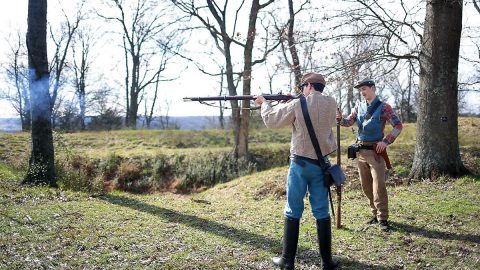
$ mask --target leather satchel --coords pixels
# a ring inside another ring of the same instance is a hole
[[[308,132],[312,142],[314,148],[317,155],[318,161],[320,166],[324,172],[325,176],[325,185],[328,187],[332,185],[339,187],[346,181],[346,177],[340,165],[331,165],[326,163],[323,156],[317,139],[315,134],[311,120],[309,115],[305,97],[301,95],[300,100],[302,111]]]

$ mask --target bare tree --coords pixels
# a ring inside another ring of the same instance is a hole
[[[472,0],[473,3],[475,8],[478,12],[480,15],[480,7],[476,0]]]
[[[159,95],[160,82],[172,81],[178,78],[166,77],[162,75],[167,68],[168,64],[172,62],[172,61],[176,55],[178,50],[183,46],[184,42],[183,40],[175,37],[179,33],[176,31],[172,31],[162,38],[157,41],[158,49],[154,52],[158,57],[157,66],[158,64],[158,69],[157,76],[154,81],[154,88],[153,95],[151,95],[147,98],[144,99],[145,108],[145,112],[144,116],[147,124],[147,128],[149,128],[155,112],[157,102]],[[148,93],[143,92],[141,97],[148,96]],[[149,103],[150,105],[149,111],[147,108]]]
[[[459,148],[458,135],[458,71],[460,40],[462,28],[462,15],[463,1],[455,0],[435,0],[427,2],[427,7],[420,59],[420,88],[418,104],[418,113],[415,155],[410,177],[418,179],[436,178],[444,174],[458,176],[467,172],[461,160]]]
[[[221,100],[219,103],[219,116],[218,120],[219,120],[220,127],[222,130],[226,127],[225,126],[224,108],[223,105]],[[224,73],[225,75],[223,67],[221,67],[221,72],[219,86],[220,90],[219,91],[219,96],[223,95],[224,91],[224,77],[225,79]]]
[[[336,76],[333,77],[334,80],[341,81],[340,86],[346,88],[345,109],[349,115],[357,103],[361,100],[359,95],[355,95],[354,90],[354,86],[359,80],[361,75],[366,77],[364,65],[368,64],[365,62],[359,61],[359,58],[364,59],[369,57],[372,44],[373,41],[359,37],[352,40],[353,41],[346,46],[342,47],[337,47],[337,51],[334,55],[335,61],[332,68],[340,67],[338,71],[335,72]],[[335,89],[339,96],[342,94],[342,89]],[[341,98],[338,98],[338,103],[341,104]]]
[[[67,58],[68,52],[71,46],[71,43],[78,28],[83,18],[82,8],[85,0],[83,0],[80,7],[79,7],[74,20],[72,22],[63,9],[62,9],[65,20],[62,26],[59,38],[58,36],[57,38],[51,26],[50,29],[50,39],[54,42],[55,46],[55,53],[52,61],[51,62],[51,69],[55,75],[51,78],[53,81],[53,85],[51,93],[51,100],[52,118],[53,128],[55,128],[55,122],[58,110],[59,104],[56,105],[57,99],[59,94],[59,90],[62,84],[65,79],[61,76],[67,65]]]
[[[418,92],[418,85],[415,84],[415,80],[416,76],[414,76],[414,67],[408,65],[407,69],[406,67],[407,74],[402,74],[401,70],[395,70],[389,74],[384,81],[384,83],[389,89],[394,98],[395,107],[398,112],[402,122],[412,122],[416,120],[416,116],[414,112],[414,98]]]
[[[32,144],[28,170],[23,182],[27,184],[47,184],[53,187],[57,187],[55,176],[53,139],[51,120],[49,85],[50,76],[48,63],[46,35],[47,35],[47,0],[29,0],[28,7],[28,22],[27,39],[29,74],[29,86],[31,101],[31,113],[32,125],[31,138]]]
[[[340,62],[335,63],[325,62],[319,68],[328,74],[356,70],[364,74],[366,66],[372,71],[382,71],[378,76],[388,73],[404,61],[417,61],[420,47],[422,23],[417,20],[416,16],[421,10],[418,4],[408,5],[406,1],[401,1],[390,6],[380,1],[352,0],[343,2],[351,3],[350,7],[328,16],[326,20],[332,21],[332,26],[325,30],[328,34],[318,39],[324,41],[332,41],[339,44],[347,44],[346,47],[356,46],[356,44],[363,44],[357,49],[353,49],[349,59],[344,59]],[[363,67],[360,71],[357,67]]]
[[[288,0],[288,4],[289,16],[287,27],[285,30],[287,38],[288,49],[290,53],[292,61],[289,65],[290,69],[293,71],[295,80],[295,85],[298,86],[300,85],[302,75],[299,57],[298,56],[296,45],[294,34],[295,34],[294,28],[295,20],[295,15],[302,10],[303,6],[308,2],[304,2],[301,7],[297,12],[294,12],[293,0]],[[287,56],[285,57],[287,62],[288,62]],[[283,42],[282,47],[284,50]]]
[[[252,67],[257,64],[264,62],[267,55],[275,49],[279,44],[278,42],[270,46],[267,37],[265,40],[262,57],[255,60],[253,58],[254,42],[257,35],[257,31],[256,24],[258,16],[260,10],[271,4],[274,0],[270,0],[263,4],[258,0],[252,0],[248,21],[247,33],[243,36],[237,31],[239,15],[245,2],[244,0],[241,1],[235,10],[235,16],[230,16],[228,13],[232,7],[227,0],[221,6],[216,0],[207,0],[207,6],[197,6],[193,0],[186,0],[182,1],[172,0],[172,3],[180,9],[184,13],[197,19],[203,27],[207,29],[212,38],[217,49],[224,56],[225,62],[225,74],[227,85],[229,95],[237,95],[237,85],[235,82],[235,76],[242,77],[242,87],[243,95],[249,95],[251,89]],[[247,101],[243,101],[240,107],[237,101],[231,101],[234,139],[235,138],[234,150],[236,157],[248,157],[248,125],[250,110],[250,103]],[[243,68],[238,72],[234,72],[234,64],[235,60],[232,45],[239,46],[243,51]],[[216,76],[224,74],[222,74],[210,74]],[[229,25],[232,29],[227,29]],[[230,17],[233,22],[230,22]]]
[[[168,129],[170,125],[170,121],[169,112],[171,103],[169,101],[165,101],[165,103],[163,107],[162,105],[163,110],[161,111],[165,112],[161,115],[160,116],[160,125],[162,129]]]
[[[303,1],[298,4],[298,8],[295,9],[293,0],[288,0],[288,18],[287,22],[282,22],[278,12],[284,12],[282,8],[280,10],[276,10],[270,13],[270,16],[276,32],[272,35],[276,35],[280,38],[281,44],[281,54],[283,57],[283,61],[293,75],[293,81],[294,88],[298,93],[302,90],[298,88],[301,82],[302,74],[302,70],[306,69],[305,65],[301,66],[301,60],[299,54],[299,48],[305,49],[302,45],[307,37],[305,31],[298,31],[294,29],[297,22],[295,17],[301,12],[313,8],[309,5],[311,1]],[[307,58],[309,48],[308,44],[304,54]],[[305,64],[307,61],[305,58]]]
[[[121,0],[110,0],[106,2],[114,11],[114,15],[99,14],[102,18],[120,25],[122,30],[123,42],[125,57],[126,74],[125,78],[126,98],[126,125],[131,128],[136,128],[138,109],[147,88],[156,84],[160,77],[159,74],[165,70],[165,66],[161,64],[156,64],[157,56],[155,52],[158,48],[157,43],[162,41],[159,37],[165,37],[164,41],[169,40],[174,40],[175,36],[172,25],[176,22],[171,15],[172,11],[168,9],[166,4],[159,6],[157,1],[145,0],[138,0],[134,1],[128,7],[127,3]],[[173,46],[165,45],[167,49]]]
[[[464,73],[463,76],[459,76],[459,91],[460,97],[475,93],[480,92],[480,34],[478,24],[472,23],[476,20],[467,18],[466,23],[463,27],[462,32],[462,46],[466,46],[460,50],[463,52],[460,55],[460,64],[467,64],[473,67],[473,72]],[[479,1],[471,0],[477,12],[473,17],[480,15]],[[465,9],[470,9],[469,1],[466,1]]]
[[[91,94],[90,98],[86,100],[87,104],[87,108],[94,114],[100,115],[105,114],[107,110],[117,106],[114,101],[118,101],[118,96],[114,94],[114,90],[109,86],[104,83],[92,87]],[[99,77],[98,81],[103,81],[103,79]]]
[[[144,120],[145,118],[147,128],[150,128],[153,117],[154,111],[155,111],[155,107],[158,95],[159,87],[159,78],[160,74],[156,75],[158,76],[156,80],[154,93],[153,96],[152,103],[150,108],[150,112],[148,109],[148,104],[146,100],[144,103],[145,109],[144,116]]]
[[[94,39],[91,30],[87,28],[83,28],[78,30],[73,41],[72,47],[73,59],[73,69],[75,76],[74,84],[75,92],[78,101],[80,118],[80,126],[81,130],[85,130],[86,126],[85,122],[87,105],[87,77],[90,69],[91,63],[91,47],[94,42]]]
[[[24,131],[30,130],[31,123],[30,112],[30,99],[28,91],[28,69],[25,62],[27,55],[26,47],[19,31],[15,39],[14,37],[12,44],[9,40],[10,49],[10,53],[7,59],[11,59],[13,61],[6,64],[5,70],[8,82],[12,84],[14,89],[12,94],[8,87],[5,92],[1,93],[0,98],[6,99],[13,107],[20,117],[22,129]]]

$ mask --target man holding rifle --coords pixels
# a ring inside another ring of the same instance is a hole
[[[386,173],[385,166],[390,170],[391,166],[386,151],[387,146],[394,142],[402,130],[402,124],[390,105],[384,102],[380,101],[375,92],[376,90],[375,81],[371,79],[366,79],[359,82],[355,87],[359,90],[365,101],[360,103],[347,118],[343,118],[341,112],[337,112],[337,120],[343,126],[349,127],[356,122],[358,127],[358,136],[355,144],[349,147],[348,156],[352,159],[356,158],[356,154],[358,151],[358,159],[357,164],[362,188],[369,201],[372,217],[368,220],[367,224],[379,224],[381,229],[385,231],[389,229],[388,216],[389,218],[388,203],[388,197],[386,187]],[[387,121],[392,125],[393,129],[388,135],[384,137],[384,129]]]
[[[331,232],[331,222],[329,214],[328,195],[328,187],[325,182],[324,172],[319,165],[318,159],[309,135],[299,99],[295,99],[283,106],[272,107],[263,96],[256,96],[255,103],[261,107],[261,115],[265,125],[269,128],[293,127],[290,151],[291,159],[287,182],[287,200],[284,210],[284,224],[283,247],[282,256],[273,258],[273,263],[283,269],[294,269],[294,264],[298,241],[300,219],[304,210],[304,198],[308,189],[312,213],[316,220],[318,238],[323,269],[334,269],[338,266],[338,262],[332,259],[331,246],[332,237]],[[328,155],[336,150],[335,138],[331,127],[335,125],[336,103],[333,98],[322,94],[325,84],[325,79],[321,74],[309,73],[303,76],[301,86],[316,137],[320,146],[324,161],[329,165]]]

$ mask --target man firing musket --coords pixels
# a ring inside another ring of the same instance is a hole
[[[331,223],[328,200],[330,188],[327,179],[331,179],[328,175],[328,169],[332,167],[327,156],[336,150],[335,136],[332,131],[332,127],[335,123],[337,107],[335,100],[331,97],[322,94],[326,83],[324,78],[321,74],[313,73],[303,75],[301,87],[303,94],[298,96],[284,95],[235,96],[215,97],[192,97],[184,98],[185,101],[197,101],[201,102],[227,100],[254,100],[261,109],[261,115],[265,125],[269,128],[293,127],[290,151],[290,166],[287,179],[287,200],[284,210],[284,225],[283,248],[281,256],[272,259],[274,264],[283,269],[294,269],[294,264],[298,242],[300,219],[304,210],[304,198],[308,189],[312,213],[316,220],[318,239],[322,261],[323,269],[336,269],[339,263],[332,258],[331,248],[332,244]],[[272,107],[271,101],[283,101],[281,100],[291,101],[283,106]]]
[[[332,240],[328,198],[329,190],[329,184],[326,183],[325,170],[329,165],[328,155],[336,150],[335,138],[331,128],[335,123],[336,107],[336,101],[331,97],[322,94],[326,83],[324,78],[321,74],[313,73],[308,73],[303,76],[301,88],[304,96],[290,102],[285,106],[273,108],[264,96],[258,96],[255,101],[257,105],[261,105],[261,115],[265,125],[269,128],[293,127],[290,151],[291,159],[287,180],[287,200],[284,210],[284,230],[282,255],[273,259],[273,263],[283,269],[294,269],[294,264],[298,241],[300,220],[304,210],[304,198],[308,189],[312,213],[316,220],[319,247],[322,260],[323,269],[334,269],[338,266],[338,262],[332,258],[331,246]],[[316,152],[315,145],[320,145]]]

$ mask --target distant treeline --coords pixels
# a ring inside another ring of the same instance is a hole
[[[216,129],[220,128],[217,116],[169,116],[169,125],[162,124],[160,117],[154,117],[149,128],[150,129],[176,129],[191,130],[212,129]],[[125,128],[125,118],[120,115],[114,115],[93,116],[87,116],[85,121],[86,125],[86,130],[116,130]],[[56,120],[55,130],[72,131],[77,131],[81,130],[79,119],[74,117],[69,117],[63,118],[61,117]],[[22,131],[22,127],[20,118],[0,118],[0,132],[17,132]],[[147,128],[143,117],[139,117],[137,127],[141,129]]]

